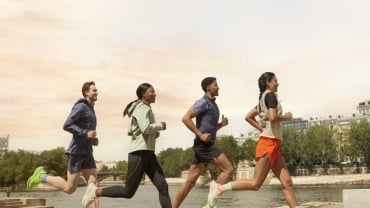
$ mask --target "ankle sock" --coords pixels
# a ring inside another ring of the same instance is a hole
[[[48,175],[46,174],[42,174],[40,177],[42,183],[46,183],[46,180]]]
[[[232,190],[232,186],[231,182],[225,184],[223,185],[219,185],[217,188],[219,193],[222,193],[229,190]]]

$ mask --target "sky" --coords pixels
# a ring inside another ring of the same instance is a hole
[[[156,153],[169,148],[188,148],[192,146],[194,136],[181,121],[182,117],[192,104],[204,94],[200,86],[201,79],[208,76],[216,77],[220,89],[217,101],[221,113],[229,119],[229,125],[218,131],[218,135],[232,135],[236,137],[255,130],[243,120],[247,112],[257,104],[259,92],[257,81],[259,76],[266,71],[274,72],[280,84],[278,94],[284,111],[291,111],[294,117],[306,119],[313,117],[327,118],[331,115],[349,116],[356,112],[357,103],[370,99],[370,24],[369,1],[325,0],[280,1],[268,0],[257,1],[245,0],[226,1],[216,0],[157,0],[81,0],[77,1],[63,0],[1,0],[0,8],[0,138],[9,135],[9,150],[43,151],[67,146],[72,136],[61,128],[75,102],[82,97],[81,86],[86,81],[94,80],[99,93],[95,108],[98,121],[97,132],[100,142],[99,146],[94,148],[95,159],[104,161],[127,160],[129,118],[122,118],[122,111],[129,102],[136,99],[135,90],[140,83],[149,82],[154,86],[157,94],[156,103],[151,104],[157,121],[167,122],[167,130],[161,132],[161,137],[157,140]]]

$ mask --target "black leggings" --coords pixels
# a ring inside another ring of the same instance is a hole
[[[136,192],[141,181],[144,173],[146,173],[149,177],[157,189],[159,193],[159,198],[162,208],[171,208],[171,201],[168,190],[168,185],[165,178],[164,174],[153,151],[137,151],[128,154],[128,169],[125,182],[125,186],[113,186],[102,189],[102,197],[112,197],[119,198],[117,197],[128,198],[132,198]]]

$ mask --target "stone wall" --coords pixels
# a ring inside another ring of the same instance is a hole
[[[340,168],[327,168],[326,170],[326,174],[324,168],[318,167],[319,168],[314,168],[311,174],[310,174],[308,169],[304,168],[300,169],[300,168],[297,169],[295,175],[298,176],[320,175],[342,175],[361,174],[366,174],[367,172],[367,167],[357,167],[359,168],[353,167],[343,167],[342,170],[342,174]]]
[[[352,167],[344,167],[343,169],[343,173],[341,174],[341,172],[339,168],[329,168],[327,169],[327,173],[326,175],[324,169],[320,167],[321,168],[314,168],[311,174],[309,173],[308,169],[304,168],[298,168],[296,171],[295,176],[311,176],[328,175],[343,175],[362,174],[366,174],[367,172],[367,168],[365,167],[358,167],[360,168]],[[254,167],[247,166],[249,167],[240,167],[235,171],[236,175],[236,180],[243,179],[250,179],[253,177],[254,173]],[[271,172],[270,172],[267,178],[269,178],[269,176],[273,176]]]
[[[46,206],[46,201],[45,199],[37,198],[18,198],[8,197],[6,198],[0,198],[0,208],[25,208],[29,207],[29,208],[33,207],[44,208],[53,208],[53,206]]]

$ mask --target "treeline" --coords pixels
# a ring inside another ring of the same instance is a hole
[[[299,167],[307,168],[311,174],[314,167],[321,166],[326,174],[329,167],[338,167],[343,174],[343,168],[345,164],[357,167],[362,166],[367,167],[368,173],[370,169],[370,124],[368,120],[364,119],[357,123],[355,121],[348,126],[338,126],[334,127],[324,126],[317,126],[311,127],[305,132],[298,132],[293,129],[284,129],[283,134],[283,139],[282,152],[285,162],[286,162],[291,173],[295,173],[295,170]]]
[[[168,177],[180,177],[183,170],[188,170],[193,156],[193,151],[192,147],[191,147],[184,150],[180,148],[169,148],[160,152],[158,155],[158,159],[167,178]],[[248,140],[241,145],[238,145],[237,141],[231,136],[226,136],[216,140],[216,146],[222,150],[226,155],[235,168],[241,160],[251,160],[254,158],[254,154],[256,142],[252,140]],[[207,165],[203,173],[210,172],[212,177],[216,177],[219,173],[219,169],[211,165]]]
[[[330,167],[338,167],[342,171],[344,163],[349,162],[358,167],[362,166],[366,166],[369,173],[370,168],[370,122],[365,119],[357,123],[353,123],[349,126],[338,127],[318,126],[311,127],[304,132],[300,132],[292,128],[283,129],[283,141],[281,149],[284,160],[291,174],[294,175],[297,168],[307,168],[312,174],[313,168],[319,166],[326,170]],[[67,162],[64,148],[60,147],[55,149],[41,152],[42,153],[29,152],[22,150],[7,152],[0,160],[0,187],[18,185],[24,187],[27,179],[32,173],[35,167],[42,165],[46,166],[48,173],[61,176],[66,178]],[[193,155],[193,151],[191,147],[186,149],[178,148],[169,148],[160,152],[158,158],[166,177],[180,177],[182,171],[188,169]],[[226,136],[216,140],[216,145],[227,155],[235,170],[240,161],[249,161],[253,164],[254,160],[256,141],[252,140],[247,140],[242,144],[238,144],[237,140],[231,136]],[[101,171],[112,171],[127,172],[127,161],[120,161],[115,167],[111,168],[104,166]],[[217,177],[220,170],[212,165],[208,165],[205,171],[209,171],[214,179]]]
[[[65,153],[65,149],[61,147],[51,150],[44,151],[40,153],[24,151],[25,150],[11,151],[6,153],[0,160],[0,187],[12,186],[17,185],[13,188],[17,188],[24,189],[27,180],[29,176],[31,176],[36,166],[45,166],[49,174],[59,175],[66,178],[67,168],[67,159]]]
[[[295,175],[297,168],[307,168],[311,175],[315,167],[322,167],[325,174],[329,167],[338,167],[343,172],[344,164],[349,163],[357,167],[362,166],[366,166],[369,173],[370,168],[370,124],[368,120],[364,119],[357,123],[353,123],[348,126],[337,127],[321,126],[315,126],[311,127],[304,132],[300,132],[293,128],[287,128],[283,129],[283,140],[281,150],[284,161],[292,175]],[[190,164],[193,152],[191,148],[184,150],[180,148],[171,148],[161,151],[158,156],[159,161],[167,177],[179,177],[182,171],[188,169]],[[238,145],[236,140],[231,136],[227,136],[221,138],[216,141],[216,145],[225,153],[235,169],[240,161],[246,160],[254,163],[255,147],[258,141],[250,140],[246,140],[243,144]],[[216,178],[220,170],[209,164],[205,171],[210,171],[212,178]]]

